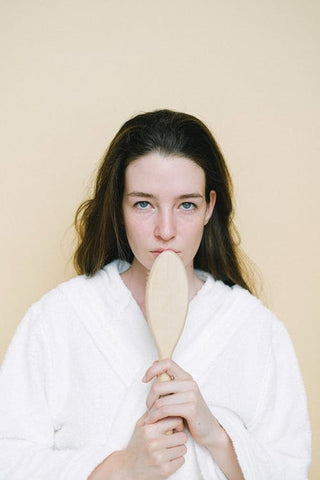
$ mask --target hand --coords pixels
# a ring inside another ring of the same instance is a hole
[[[149,414],[146,419],[146,424],[152,424],[168,417],[180,417],[184,418],[188,425],[189,431],[196,442],[204,446],[212,445],[215,441],[219,439],[221,434],[221,427],[210,411],[200,392],[198,385],[193,379],[191,375],[186,372],[170,359],[156,361],[147,371],[143,379],[144,382],[148,382],[162,373],[166,372],[174,380],[163,382],[154,382],[148,395],[146,403],[149,410]]]
[[[183,422],[181,418],[173,417],[160,420],[156,423],[146,425],[145,421],[148,413],[147,411],[137,422],[132,436],[126,449],[121,452],[122,456],[122,470],[123,474],[122,478],[133,480],[158,480],[167,478],[184,464],[184,456],[187,450],[185,444],[188,438],[186,434],[183,430]],[[166,431],[175,429],[175,433],[171,435],[166,435]]]

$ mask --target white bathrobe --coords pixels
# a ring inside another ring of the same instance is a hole
[[[112,452],[126,447],[138,419],[146,410],[145,400],[151,386],[140,381],[146,370],[158,356],[146,321],[130,292],[123,283],[119,274],[129,265],[115,260],[93,277],[79,276],[60,285],[31,306],[18,328],[2,365],[0,385],[0,480],[85,480],[98,464]],[[238,286],[231,288],[201,272],[197,273],[207,280],[191,302],[185,327],[172,358],[196,380],[203,395],[213,413],[232,439],[245,480],[306,480],[310,461],[310,430],[305,392],[294,350],[284,326],[254,297]],[[226,479],[207,449],[197,444],[189,434],[185,464],[169,478],[176,480],[217,480]]]

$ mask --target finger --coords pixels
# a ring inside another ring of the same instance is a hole
[[[159,441],[159,447],[162,448],[169,448],[177,446],[186,444],[188,440],[188,437],[186,433],[182,431],[183,432],[176,432],[176,431],[170,435],[163,435]]]
[[[164,359],[159,361],[154,362],[151,367],[148,368],[145,375],[142,380],[147,383],[153,378],[163,373],[168,373],[172,377],[177,378],[179,377],[183,379],[192,377],[186,372],[177,364],[171,359]]]
[[[185,445],[181,445],[173,447],[162,450],[160,454],[161,456],[160,462],[162,463],[174,460],[185,455],[187,451],[187,449]]]
[[[162,418],[160,422],[155,423],[155,426],[159,434],[164,434],[169,430],[175,430],[179,432],[182,432],[184,427],[183,424],[183,419],[180,417],[176,416],[172,416],[167,418]],[[150,423],[154,423],[152,422],[147,422]]]
[[[184,445],[186,444],[188,440],[188,435],[184,432],[176,432],[176,431],[169,435],[164,434],[158,435],[156,439],[152,441],[152,447],[154,451],[161,451],[165,449],[179,446]]]
[[[197,386],[193,380],[187,380],[185,381],[181,381],[159,382],[154,382],[152,385],[147,397],[146,402],[147,408],[150,410],[156,401],[161,397],[167,395],[176,394],[189,391],[196,392]]]
[[[148,407],[149,414],[154,411],[163,407],[171,405],[177,405],[179,404],[194,403],[196,406],[197,402],[194,393],[190,391],[184,391],[182,392],[176,393],[169,395],[165,395],[158,398],[153,404],[149,409]]]
[[[179,469],[185,462],[185,457],[183,456],[180,457],[174,460],[170,461],[170,471],[173,473]]]
[[[163,373],[167,372],[170,377],[173,377],[173,379],[184,380],[192,378],[190,374],[185,371],[177,364],[171,359],[165,359],[154,363],[146,372],[146,373],[142,380],[143,382],[148,383],[149,381]]]
[[[175,427],[174,431],[177,432],[184,432],[185,425],[183,420],[182,418],[181,424],[180,424],[176,427]]]
[[[160,474],[161,478],[167,478],[170,476],[180,468],[185,462],[185,456],[181,456],[168,462],[164,463],[160,466]]]
[[[154,410],[150,411],[146,419],[145,423],[150,424],[155,423],[165,418],[174,416],[175,417],[179,417],[185,418],[188,422],[189,418],[191,420],[195,413],[194,410],[194,404],[188,403],[183,403],[185,404],[166,405]]]

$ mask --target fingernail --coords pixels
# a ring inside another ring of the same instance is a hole
[[[145,382],[146,380],[146,373],[142,379],[142,382]]]

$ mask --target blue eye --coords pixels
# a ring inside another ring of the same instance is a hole
[[[192,210],[196,207],[194,203],[190,202],[183,202],[181,205],[181,207],[185,210]]]
[[[150,204],[148,203],[150,202],[144,201],[140,201],[135,204],[135,205],[137,208],[144,209],[148,208]]]

